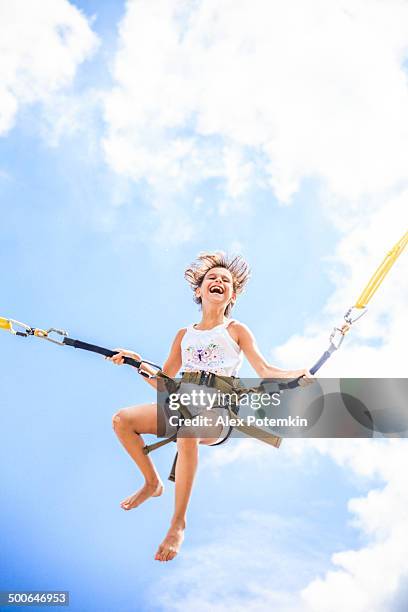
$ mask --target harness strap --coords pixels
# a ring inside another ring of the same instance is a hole
[[[230,394],[235,392],[238,396],[247,393],[271,393],[281,390],[292,389],[299,386],[299,381],[301,377],[294,379],[287,379],[283,378],[275,379],[273,384],[274,388],[272,392],[267,388],[272,384],[267,382],[267,386],[263,383],[256,387],[246,388],[239,386],[239,378],[224,376],[208,372],[183,372],[182,381],[199,385],[204,385],[211,388],[214,388],[226,394]],[[329,355],[325,355],[325,361]]]
[[[143,452],[146,456],[147,455],[152,451],[153,451],[173,441],[176,441],[177,437],[177,432],[170,437],[155,443],[149,445],[145,445],[143,448]]]
[[[175,474],[178,456],[178,452],[176,452],[175,456],[170,473],[168,478],[171,482],[175,482]]]
[[[230,435],[232,428],[234,428],[240,431],[248,436],[253,437],[259,440],[267,443],[275,447],[275,448],[279,448],[282,440],[279,436],[273,436],[269,435],[266,437],[261,434],[261,430],[255,427],[246,425],[234,426],[231,425],[229,435]],[[175,472],[177,463],[178,455],[178,451],[176,453],[168,479],[169,480],[175,483]],[[229,412],[229,416],[231,419],[236,418],[237,415],[230,409],[228,409]],[[174,436],[166,441],[176,440],[178,434],[174,434]],[[222,440],[216,444],[212,445],[213,446],[223,443],[226,440]]]
[[[119,352],[115,351],[79,340],[70,338],[68,337],[64,337],[62,344],[75,348],[85,350],[103,355],[108,357],[112,357]],[[141,374],[145,376],[145,373],[140,369],[143,364],[147,364],[153,366],[158,369],[161,367],[149,361],[144,360],[142,361],[138,361],[132,358],[125,356],[123,359],[125,364],[130,365],[138,369]]]
[[[239,379],[234,377],[221,376],[210,372],[187,372],[183,373],[181,381],[177,382],[168,376],[160,369],[156,377],[162,381],[168,393],[177,393],[182,383],[189,383],[213,388],[231,396],[236,395],[238,399],[242,394],[250,392],[262,392],[271,393],[281,388],[288,388],[291,383],[274,383],[273,389],[267,388],[271,386],[263,383],[257,387],[247,388],[239,386]],[[268,434],[259,428],[251,425],[241,424],[230,425],[229,436],[233,428],[248,436],[257,439],[273,446],[278,449],[282,440],[280,436]],[[142,449],[145,455],[149,454],[150,452],[171,442],[177,442],[178,427],[176,433],[165,439],[155,443],[146,446]],[[179,403],[177,407],[178,412],[185,418],[192,418],[192,415],[186,406]],[[229,418],[233,423],[237,418],[237,413],[233,411],[229,405],[223,406],[227,411]],[[174,482],[178,454],[177,452],[170,472],[169,480]]]
[[[233,428],[241,432],[250,437],[252,437],[278,448],[281,444],[282,438],[276,435],[267,434],[259,428],[251,425],[240,425],[232,425]],[[230,419],[236,419],[237,415],[228,407],[227,408]]]

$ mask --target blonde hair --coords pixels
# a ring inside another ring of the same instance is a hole
[[[242,256],[238,256],[229,257],[222,251],[214,252],[201,252],[196,259],[185,271],[184,276],[192,289],[194,291],[201,286],[205,276],[211,269],[220,267],[229,270],[232,276],[233,282],[233,289],[236,294],[242,293],[250,277],[250,269],[248,264]],[[229,317],[233,304],[229,303],[226,308],[224,314]],[[203,303],[200,297],[194,296],[194,302],[198,304]]]

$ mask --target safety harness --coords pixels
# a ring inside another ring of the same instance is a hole
[[[202,386],[220,391],[223,396],[235,398],[237,400],[223,405],[230,423],[229,431],[226,437],[212,446],[224,443],[231,434],[233,429],[248,436],[252,437],[279,448],[282,438],[277,435],[273,435],[258,427],[240,422],[243,419],[237,419],[239,408],[239,400],[244,394],[261,393],[271,394],[289,388],[288,383],[281,379],[274,379],[273,382],[262,381],[260,385],[250,388],[242,386],[239,378],[233,377],[228,377],[205,371],[195,372],[184,372],[181,378],[177,380],[169,377],[161,370],[156,375],[157,379],[162,382],[168,394],[177,394],[184,383]],[[177,440],[179,427],[176,432],[164,440],[145,446],[143,451],[146,455],[160,447]],[[193,416],[185,404],[177,402],[176,409],[183,418],[192,420]],[[177,452],[168,479],[174,482],[178,454]]]

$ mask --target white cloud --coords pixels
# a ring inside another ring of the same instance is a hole
[[[364,498],[350,500],[349,509],[353,516],[353,524],[367,537],[368,543],[359,549],[333,554],[332,560],[335,570],[328,570],[324,578],[317,578],[302,592],[305,609],[314,612],[341,612],[346,609],[352,612],[394,612],[394,599],[407,578],[405,544],[408,539],[407,488],[403,467],[406,459],[407,441],[393,440],[311,440],[299,442],[288,446],[288,450],[304,452],[306,446],[313,446],[353,473],[373,478],[380,477],[384,484],[381,488],[372,489]],[[348,207],[328,210],[336,222],[348,229],[336,246],[330,262],[334,289],[319,320],[312,321],[303,335],[295,335],[273,351],[274,361],[283,366],[311,365],[328,343],[328,332],[334,323],[340,324],[345,310],[353,304],[388,251],[408,227],[406,209],[407,192],[403,191],[397,196],[391,197],[381,206],[373,207],[371,211],[354,211],[356,218],[353,225],[346,217],[354,212]],[[405,253],[396,263],[370,303],[367,315],[356,324],[346,338],[342,347],[324,366],[318,375],[337,377],[406,377],[406,298],[408,291],[407,261]]]
[[[382,488],[372,489],[366,496],[350,500],[349,509],[354,517],[354,523],[368,538],[367,544],[358,550],[343,551],[333,555],[332,562],[336,569],[328,571],[323,578],[316,578],[303,590],[302,595],[307,610],[314,612],[342,612],[346,609],[352,612],[381,612],[392,609],[389,605],[395,597],[398,588],[408,577],[406,558],[406,543],[408,539],[408,488],[402,464],[408,448],[408,442],[399,440],[377,441],[353,440],[315,440],[315,448],[321,452],[330,456],[341,465],[350,468],[354,474],[380,478],[386,484]]]
[[[77,153],[84,157],[86,154],[92,162],[100,156],[98,116],[100,104],[100,93],[96,90],[88,89],[83,92],[57,92],[43,101],[39,124],[39,131],[49,147],[57,148],[64,138],[72,139],[77,136],[83,136],[81,143],[81,150]]]
[[[4,134],[13,127],[19,107],[24,104],[39,102],[51,102],[52,94],[70,85],[75,75],[78,65],[90,56],[97,46],[97,39],[84,15],[73,5],[66,0],[13,0],[13,2],[2,2],[0,6],[0,34],[1,42],[0,65],[0,134]]]
[[[300,551],[293,545],[298,539],[298,534],[307,529],[303,520],[293,516],[282,518],[273,513],[251,511],[233,512],[233,520],[209,507],[205,520],[207,532],[211,532],[211,543],[184,550],[169,576],[163,576],[155,587],[155,600],[167,611],[180,611],[193,609],[199,612],[224,612],[228,610],[258,612],[274,608],[280,612],[299,612],[302,606],[299,595],[287,588],[291,584],[300,584],[308,579],[315,569],[321,566],[321,557],[309,546]]]
[[[298,526],[292,516],[284,518],[272,514],[244,513],[232,522],[221,518],[211,529],[212,544],[188,550],[178,569],[162,585],[165,596],[162,600],[167,610],[187,609],[186,603],[198,602],[198,610],[207,611],[214,605],[219,612],[232,609],[266,610],[277,606],[279,610],[294,612],[340,612],[347,610],[354,612],[394,612],[394,603],[404,597],[404,585],[408,579],[406,560],[406,544],[408,536],[408,485],[403,467],[408,447],[407,440],[310,439],[306,440],[292,440],[275,452],[284,453],[286,466],[292,464],[295,470],[312,466],[318,479],[319,468],[328,457],[370,490],[366,494],[349,500],[350,522],[360,534],[361,548],[337,551],[331,556],[332,567],[322,570],[323,556],[319,566],[315,565],[321,548],[314,535],[309,536],[314,524],[306,520]],[[236,442],[230,449],[220,447],[216,453],[209,453],[205,466],[206,470],[221,469],[225,463],[238,462],[234,469],[239,469],[239,461],[250,461],[255,473],[270,460],[271,447],[255,442]],[[295,542],[288,542],[281,548],[279,538],[291,537],[294,531],[298,534]],[[314,551],[304,549],[303,539],[314,542]],[[288,586],[287,575],[298,577],[299,581]],[[270,578],[276,571],[280,590]],[[280,533],[277,542],[273,533]],[[299,556],[301,549],[307,557]],[[206,577],[203,589],[202,575]],[[222,588],[223,583],[228,585],[227,589]],[[324,495],[317,502],[324,501]]]
[[[398,196],[390,197],[378,208],[358,217],[353,228],[343,235],[334,248],[333,255],[316,270],[319,275],[330,265],[331,275],[334,288],[318,319],[312,320],[303,335],[294,335],[283,344],[273,350],[273,361],[288,367],[311,365],[328,345],[328,337],[333,325],[341,325],[345,311],[354,304],[373,274],[391,248],[402,236],[408,227],[407,201],[408,191],[404,189]],[[406,327],[406,297],[408,293],[408,266],[407,253],[403,253],[392,268],[368,305],[366,315],[356,323],[345,339],[342,348],[331,357],[319,374],[323,376],[344,377],[404,377],[406,373],[405,349],[407,340]],[[336,219],[346,219],[350,212],[347,208],[336,210]]]
[[[104,144],[108,161],[116,170],[139,180],[144,176],[153,186],[158,179],[179,190],[213,175],[225,179],[225,191],[234,197],[262,178],[270,184],[281,201],[288,202],[304,177],[320,178],[333,194],[352,199],[385,191],[405,179],[408,138],[408,90],[403,66],[408,40],[408,4],[399,0],[338,0],[328,3],[321,0],[276,2],[266,0],[214,1],[134,0],[127,3],[127,11],[120,28],[120,47],[112,69],[116,85],[106,97],[105,110],[107,133]],[[257,156],[256,170],[250,161],[253,155]]]

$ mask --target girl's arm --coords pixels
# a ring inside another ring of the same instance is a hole
[[[313,379],[308,369],[289,370],[281,369],[268,363],[261,353],[259,349],[254,336],[247,326],[237,322],[231,325],[231,331],[247,359],[260,378],[293,378],[304,377],[306,382]]]
[[[178,331],[174,340],[171,347],[169,355],[163,366],[162,371],[170,377],[172,378],[176,376],[180,369],[182,364],[181,347],[181,342],[186,332],[186,327]]]
[[[172,344],[169,355],[166,360],[161,370],[170,377],[174,378],[180,370],[182,362],[181,353],[181,341],[186,331],[186,327],[177,332]],[[145,378],[146,382],[147,382],[153,387],[157,390],[157,379],[151,378]]]
[[[181,356],[181,341],[186,331],[186,328],[179,330],[172,344],[169,355],[163,366],[162,371],[170,377],[175,377],[180,369],[182,361]],[[123,357],[127,356],[135,359],[138,361],[142,361],[142,357],[138,354],[132,351],[118,348],[116,353],[113,357],[105,358],[117,364],[122,365],[124,362]],[[154,388],[157,389],[157,379],[144,377],[144,380]]]

